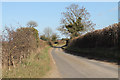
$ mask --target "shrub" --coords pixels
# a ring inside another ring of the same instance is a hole
[[[88,48],[103,47],[108,47],[106,48],[114,47],[118,47],[119,42],[120,38],[120,26],[118,26],[117,22],[116,24],[110,25],[110,26],[100,30],[95,30],[97,31],[90,32],[84,35],[79,37],[76,39],[71,40],[70,44],[69,42],[69,47],[75,47],[84,48]]]
[[[72,51],[74,51],[74,54],[81,55],[85,55],[86,57],[89,56],[87,57],[91,56],[93,58],[105,59],[111,61],[111,60],[117,62],[120,56],[119,52],[120,54],[120,26],[118,26],[117,22],[116,24],[110,25],[110,26],[100,30],[95,30],[97,31],[90,32],[84,35],[74,39],[70,41],[70,42],[65,50]]]
[[[27,57],[31,52],[32,51],[36,50],[37,49],[40,42],[39,41],[38,31],[34,28],[32,27],[21,27],[23,28],[18,28],[16,31],[14,30],[7,29],[8,34],[7,39],[7,40],[2,42],[2,49],[3,61],[3,65],[11,66],[15,66],[17,63],[22,62],[20,61],[24,58],[28,58]]]

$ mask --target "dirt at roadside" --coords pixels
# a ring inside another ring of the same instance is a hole
[[[51,52],[53,48],[52,47],[49,51],[50,58],[51,66],[51,70],[44,76],[42,77],[45,78],[61,78],[60,74],[55,63],[53,58],[51,54]]]

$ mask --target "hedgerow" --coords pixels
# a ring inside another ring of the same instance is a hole
[[[7,67],[14,66],[15,66],[19,63],[21,63],[22,59],[26,58],[30,55],[31,51],[35,51],[38,47],[44,47],[45,45],[45,43],[40,40],[38,34],[38,32],[35,28],[31,27],[20,27],[22,28],[18,28],[17,30],[11,30],[7,28],[6,31],[7,29],[7,36],[6,40],[3,40],[2,43],[2,62],[3,66],[9,66]]]
[[[120,45],[119,41],[120,43],[120,25],[119,27],[117,23],[112,25],[111,25],[105,28],[100,30],[96,30],[92,32],[90,32],[84,35],[79,37],[76,39],[71,40],[69,44],[69,47],[73,47],[86,48],[93,48],[100,47],[104,48],[105,46],[105,48],[116,47],[120,47],[119,45]]]

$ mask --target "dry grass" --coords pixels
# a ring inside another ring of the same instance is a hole
[[[40,78],[46,74],[46,71],[47,73],[50,69],[51,68],[50,63],[50,57],[48,53],[48,51],[50,47],[48,46],[46,47],[45,48],[41,50],[41,48],[38,52],[37,50],[37,53],[33,53],[32,51],[31,55],[26,59],[23,59],[21,64],[17,64],[19,65],[15,68],[11,68],[10,72],[8,69],[3,71],[3,78]]]

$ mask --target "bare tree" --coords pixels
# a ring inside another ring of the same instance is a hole
[[[58,29],[59,31],[66,35],[69,35],[71,37],[75,37],[79,35],[83,32],[88,31],[90,31],[94,29],[93,27],[94,25],[89,18],[90,18],[90,14],[89,13],[84,7],[80,8],[79,7],[79,6],[75,4],[72,4],[68,7],[66,7],[67,11],[62,13],[63,14],[63,18],[61,20],[61,25]]]
[[[31,21],[27,23],[27,26],[30,27],[37,27],[38,25],[35,21]]]
[[[44,31],[45,37],[49,38],[47,39],[50,40],[53,33],[51,28],[49,27],[45,28]]]

